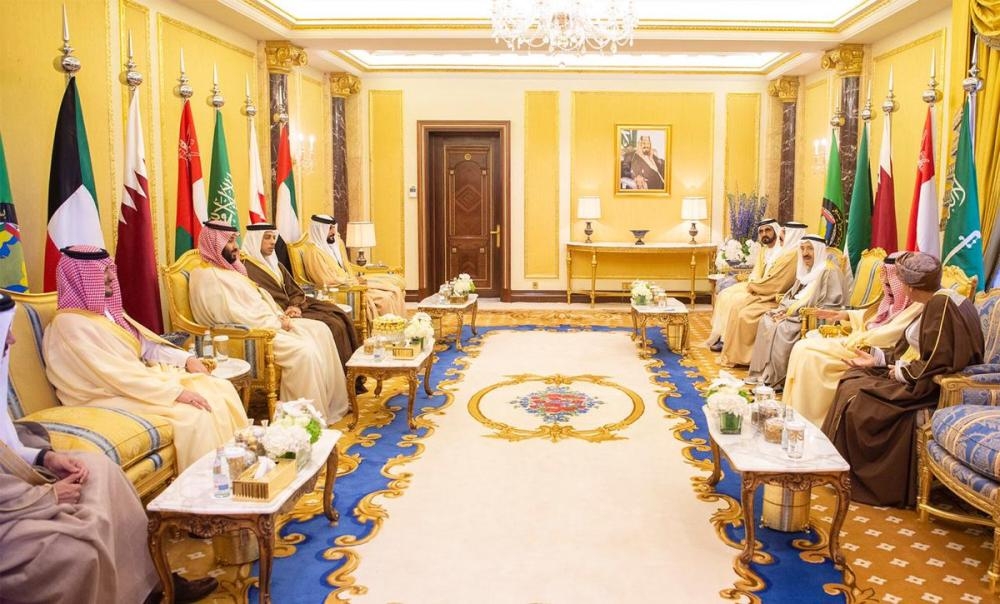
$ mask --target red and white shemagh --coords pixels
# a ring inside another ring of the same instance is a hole
[[[883,297],[874,317],[867,325],[869,329],[877,327],[887,323],[902,311],[910,305],[911,301],[903,292],[903,283],[898,274],[895,264],[884,264],[882,268],[883,290]]]
[[[198,247],[201,257],[207,262],[213,265],[226,270],[234,270],[246,276],[248,272],[237,254],[235,262],[230,262],[222,255],[222,251],[228,242],[236,236],[236,232],[216,229],[210,225],[229,226],[227,222],[209,221],[201,231],[199,235]]]
[[[121,292],[117,278],[116,266],[110,257],[99,259],[78,259],[62,254],[56,269],[57,305],[57,309],[83,309],[103,316],[107,313],[117,324],[139,340],[139,335],[136,329],[126,320],[122,302]],[[105,297],[105,271],[110,267],[114,275],[110,288],[111,296]],[[89,245],[77,245],[69,249],[81,252],[101,252],[102,248]]]

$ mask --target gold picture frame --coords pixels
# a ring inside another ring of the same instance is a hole
[[[670,176],[671,170],[670,151],[672,136],[670,125],[637,125],[624,124],[615,126],[616,167],[615,178],[615,195],[647,195],[670,196]]]

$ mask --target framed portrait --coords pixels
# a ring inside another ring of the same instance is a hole
[[[615,170],[616,194],[625,195],[670,195],[670,167],[671,125],[616,125],[615,135],[617,164]]]

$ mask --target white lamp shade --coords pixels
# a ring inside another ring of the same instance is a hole
[[[361,221],[359,222],[352,222],[348,223],[346,233],[346,246],[350,248],[370,248],[375,247],[376,243],[374,224],[368,221]]]
[[[681,219],[688,221],[698,221],[707,219],[707,203],[705,197],[686,197],[682,199]]]
[[[595,220],[601,218],[601,213],[600,198],[596,196],[587,196],[578,198],[577,218],[583,220]]]

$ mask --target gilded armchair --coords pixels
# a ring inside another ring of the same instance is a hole
[[[848,302],[839,310],[847,310],[868,309],[873,312],[883,295],[883,285],[881,277],[881,268],[887,255],[885,251],[880,248],[865,249],[855,271],[853,284]],[[801,327],[802,337],[810,330],[818,327],[819,321],[816,312],[821,309],[808,307],[799,311],[802,318]],[[829,329],[822,329],[821,333],[825,336],[841,335],[846,332],[841,326],[829,326]],[[846,270],[846,258],[841,252],[841,257],[845,259],[843,266]]]
[[[361,337],[365,338],[369,332],[366,308],[367,285],[358,283],[347,285],[337,286],[337,293],[351,308],[350,313],[356,330]],[[307,276],[304,265],[303,253],[310,240],[306,234],[296,242],[287,244],[293,278],[305,289],[317,290],[317,285]]]

